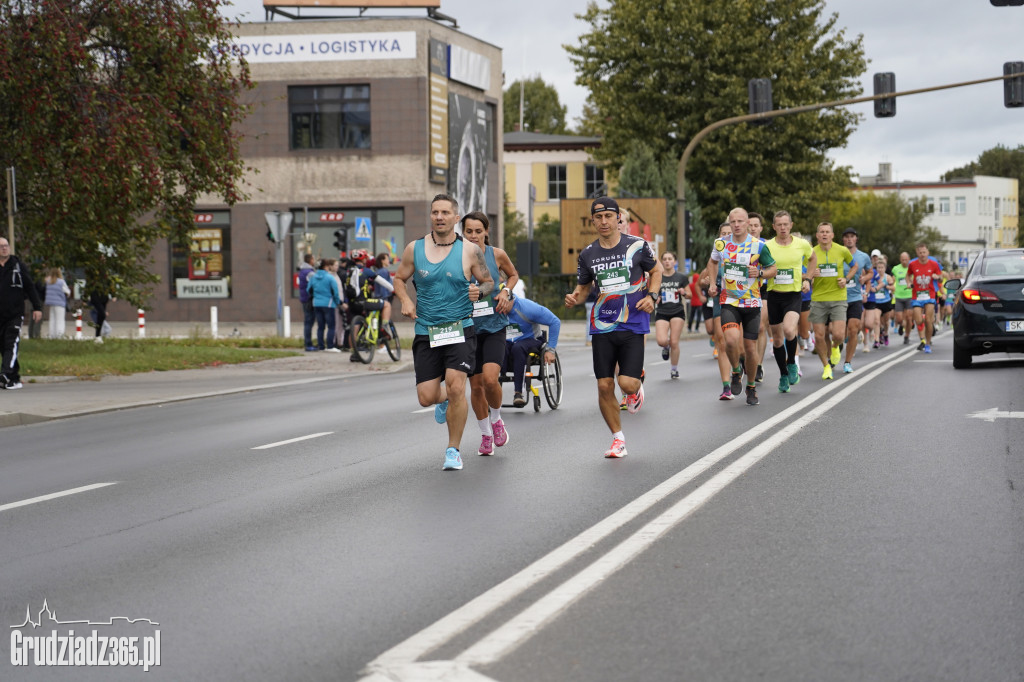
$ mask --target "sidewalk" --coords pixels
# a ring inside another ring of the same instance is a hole
[[[378,351],[370,365],[350,362],[348,353],[317,352],[257,362],[197,369],[148,373],[83,380],[72,377],[23,377],[24,388],[16,391],[0,391],[0,427],[20,425],[93,413],[278,387],[327,381],[350,376],[406,371],[412,368],[412,350],[403,349],[400,362],[393,362],[386,352]],[[146,325],[146,338],[162,336],[182,338],[210,335],[210,324],[153,322]],[[219,325],[220,336],[272,336],[276,334],[276,322],[245,323],[223,322]],[[582,344],[585,334],[585,323],[581,320],[563,321],[559,340]],[[112,322],[114,336],[128,338],[138,337],[138,327],[136,322]],[[400,338],[412,338],[413,323],[405,318],[396,322]],[[31,354],[32,341],[25,339],[19,350],[24,355]],[[90,343],[95,330],[85,326],[83,343]],[[301,335],[301,325],[291,325],[292,336]],[[75,335],[72,325],[68,334]]]

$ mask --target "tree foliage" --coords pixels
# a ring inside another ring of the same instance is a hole
[[[577,72],[576,82],[590,90],[587,123],[605,137],[596,155],[621,168],[634,139],[649,145],[655,157],[680,158],[688,142],[703,128],[718,120],[748,113],[748,79],[771,78],[775,109],[854,97],[860,93],[858,78],[866,68],[860,36],[851,41],[836,27],[837,15],[825,13],[824,0],[721,0],[717,2],[692,2],[688,0],[617,0],[605,9],[594,4],[580,17],[591,26],[575,46],[566,46]],[[741,206],[767,214],[780,209],[791,211],[798,226],[816,222],[825,201],[840,196],[849,184],[847,169],[836,169],[826,155],[830,149],[845,146],[858,116],[839,108],[776,118],[767,126],[734,125],[722,128],[701,141],[687,167],[687,184],[695,191],[707,224],[716,227],[732,207]]]
[[[567,107],[561,104],[557,90],[538,75],[530,79],[514,81],[503,93],[504,132],[514,131],[520,120],[520,84],[522,83],[523,117],[524,131],[551,134],[565,134],[567,130],[566,123]]]
[[[16,168],[18,185],[17,251],[33,262],[79,271],[93,287],[141,305],[158,276],[150,272],[151,250],[159,237],[183,244],[194,225],[193,208],[200,197],[217,196],[230,205],[244,197],[239,185],[245,169],[239,153],[239,138],[232,128],[248,112],[239,95],[251,86],[248,67],[230,52],[231,35],[218,10],[226,0],[0,0],[0,164]]]
[[[952,169],[942,176],[943,181],[950,181],[957,178],[971,178],[980,175],[1018,179],[1018,207],[1024,206],[1024,159],[1024,145],[1018,145],[1014,150],[1002,145],[998,145],[981,153],[976,161],[971,162],[964,166]],[[1017,246],[1024,246],[1024,229],[1017,228]]]
[[[895,265],[901,252],[905,251],[914,259],[916,243],[924,242],[933,254],[940,254],[944,238],[937,229],[923,224],[926,213],[926,202],[924,197],[908,200],[893,193],[875,193],[868,191],[850,192],[842,199],[829,204],[826,219],[832,223],[838,240],[843,230],[853,226],[858,232],[858,248],[868,251],[878,249],[888,257],[889,265]],[[799,230],[813,244],[816,225],[809,225]]]

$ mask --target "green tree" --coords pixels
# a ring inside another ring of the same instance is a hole
[[[634,139],[649,144],[655,156],[679,159],[689,140],[710,123],[748,112],[748,79],[769,78],[772,83],[775,109],[852,97],[860,94],[859,77],[866,69],[861,37],[849,41],[836,25],[838,15],[825,13],[825,0],[721,0],[717,2],[692,2],[688,0],[618,0],[605,8],[592,4],[580,17],[591,26],[576,45],[566,46],[577,72],[576,82],[588,88],[594,112],[586,120],[605,138],[596,155],[619,169]],[[724,127],[701,141],[687,167],[687,179],[710,226],[716,226],[735,205],[768,214],[783,208],[791,212],[798,224],[817,221],[822,204],[841,195],[849,184],[848,170],[834,167],[826,152],[846,144],[858,117],[846,109],[838,108],[778,118],[765,127],[746,125]]]
[[[142,306],[150,285],[159,279],[150,269],[151,250],[159,237],[183,244],[194,225],[193,208],[201,196],[217,196],[230,205],[244,197],[239,185],[246,169],[239,154],[239,136],[232,129],[248,112],[239,95],[251,86],[247,65],[232,54],[230,33],[218,10],[225,0],[0,0],[0,165],[16,167],[18,183],[17,249],[32,261],[70,269],[81,268],[88,283]]]
[[[563,134],[567,132],[566,123],[567,107],[561,104],[557,90],[553,86],[548,84],[539,75],[530,79],[514,82],[504,91],[503,100],[504,132],[514,131],[520,120],[520,83],[522,83],[523,121],[525,131],[549,134]]]
[[[942,176],[943,181],[948,181],[958,178],[971,178],[977,175],[982,175],[1018,179],[1018,207],[1023,206],[1024,196],[1024,145],[1018,145],[1014,150],[1002,145],[998,145],[981,153],[978,159],[964,166],[952,169]],[[1024,246],[1024,229],[1018,226],[1017,237],[1017,246]]]
[[[854,227],[858,232],[858,246],[867,250],[878,249],[887,256],[890,265],[896,264],[900,252],[907,251],[913,259],[917,242],[925,242],[932,254],[939,254],[944,240],[942,234],[935,228],[923,225],[926,214],[926,197],[908,200],[893,193],[875,193],[867,191],[848,192],[845,197],[828,205],[826,219],[833,224],[838,239],[846,227]],[[813,244],[816,224],[797,228]]]

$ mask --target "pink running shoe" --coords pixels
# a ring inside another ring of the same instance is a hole
[[[642,383],[639,389],[635,394],[626,395],[626,401],[627,409],[630,414],[634,414],[639,411],[643,404],[644,400],[644,395],[643,386]]]
[[[492,440],[492,436],[486,435],[482,435],[482,439],[481,444],[478,450],[478,455],[484,456],[488,456],[493,454]]]
[[[604,453],[604,458],[621,458],[628,455],[625,444],[623,440],[617,438],[613,440],[611,448]]]
[[[501,447],[507,444],[509,440],[509,436],[504,426],[504,422],[500,419],[492,423],[493,440],[494,446]]]

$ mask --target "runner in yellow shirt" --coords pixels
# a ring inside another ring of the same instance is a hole
[[[792,236],[792,218],[788,211],[779,211],[774,216],[772,225],[777,235],[766,243],[775,260],[777,268],[776,276],[769,281],[766,302],[774,355],[781,374],[778,389],[781,393],[789,393],[791,386],[799,382],[798,367],[796,363],[797,340],[802,302],[802,293],[810,289],[810,280],[802,273],[815,271],[817,260],[809,242]]]
[[[843,263],[854,263],[848,276],[855,277],[859,267],[847,247],[834,243],[834,231],[831,223],[823,222],[818,225],[816,235],[818,243],[813,250],[817,266],[807,272],[812,281],[812,294],[810,316],[816,341],[816,351],[823,364],[822,380],[833,379],[832,367],[840,362],[840,347],[846,335],[847,280],[843,273]],[[826,327],[830,334],[831,351],[827,348]]]

